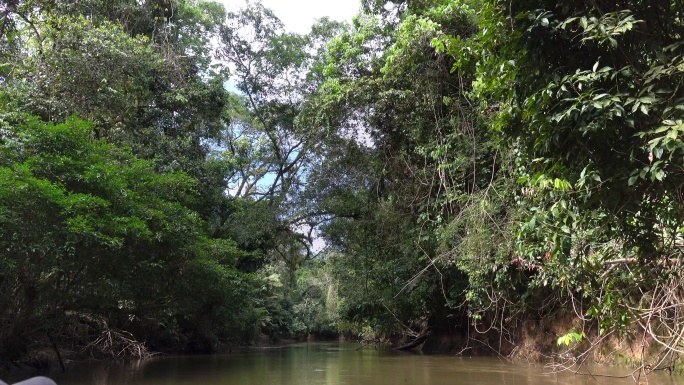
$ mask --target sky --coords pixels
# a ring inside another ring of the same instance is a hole
[[[350,22],[353,16],[357,14],[360,7],[360,0],[261,0],[262,4],[273,11],[278,18],[284,23],[287,31],[303,34],[308,33],[315,20],[326,16],[334,20]],[[225,5],[227,10],[236,10],[244,6],[245,0],[218,0]]]

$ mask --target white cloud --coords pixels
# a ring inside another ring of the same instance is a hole
[[[262,4],[273,11],[277,17],[281,19],[289,31],[304,34],[309,32],[311,26],[315,20],[326,16],[334,20],[341,21],[351,21],[352,17],[356,15],[360,8],[360,0],[262,0]],[[225,8],[232,11],[244,6],[245,3],[241,1],[219,0],[227,6]]]

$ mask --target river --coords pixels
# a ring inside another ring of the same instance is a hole
[[[634,384],[631,378],[620,379],[574,375],[570,373],[547,374],[542,366],[514,365],[493,357],[457,357],[446,355],[423,355],[368,348],[360,349],[358,344],[340,342],[298,344],[280,347],[257,349],[224,355],[165,357],[125,364],[100,364],[73,369],[63,374],[52,375],[59,385],[195,385],[336,385],[340,384],[359,385],[523,385],[562,384],[573,385]],[[652,385],[675,384],[684,378],[656,373],[648,376],[648,383],[642,377],[642,383]],[[600,372],[613,375],[625,374],[626,370],[602,368]]]

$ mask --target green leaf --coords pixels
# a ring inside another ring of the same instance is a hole
[[[569,346],[572,342],[578,342],[582,340],[582,335],[578,333],[572,332],[570,332],[558,338],[557,343],[558,346],[563,345]]]

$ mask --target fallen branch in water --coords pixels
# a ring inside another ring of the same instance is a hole
[[[392,350],[409,350],[417,347],[423,344],[427,339],[430,335],[432,333],[428,330],[420,335],[410,342],[401,346],[395,348]]]

